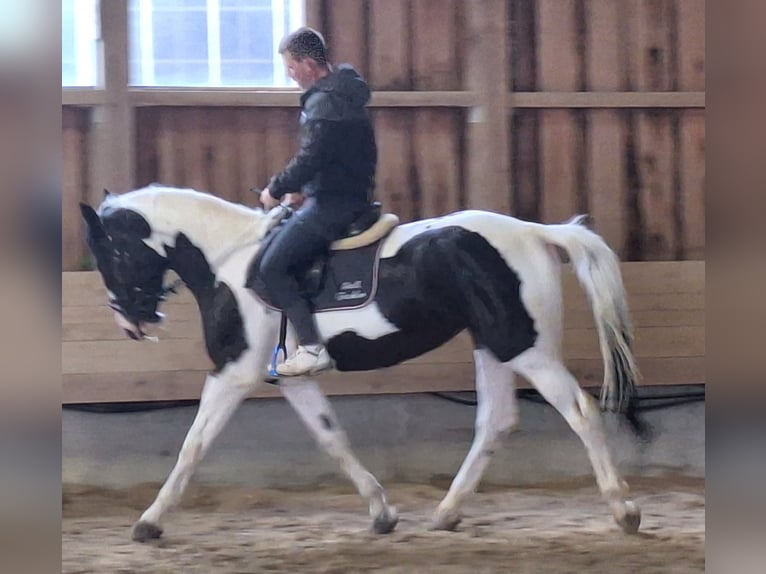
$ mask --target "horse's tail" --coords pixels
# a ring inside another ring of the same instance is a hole
[[[604,379],[601,391],[601,405],[604,409],[625,414],[635,429],[642,434],[641,424],[636,417],[635,409],[636,401],[635,388],[639,378],[639,373],[631,348],[633,334],[618,258],[601,237],[584,226],[583,221],[586,216],[578,216],[563,224],[538,227],[545,241],[560,247],[568,253],[579,281],[589,297],[597,329],[604,366]]]

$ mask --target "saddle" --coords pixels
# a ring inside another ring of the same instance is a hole
[[[372,202],[366,211],[350,225],[344,237],[333,242],[328,253],[319,257],[306,269],[297,276],[302,293],[310,301],[314,313],[363,307],[373,298],[376,289],[378,261],[382,241],[399,223],[398,216],[388,213],[381,213],[381,202]],[[258,276],[260,261],[284,223],[293,214],[290,209],[282,219],[266,236],[262,247],[248,269],[246,285],[268,306],[276,310],[281,310],[268,296],[265,286]]]

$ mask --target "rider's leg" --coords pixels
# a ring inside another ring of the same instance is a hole
[[[295,329],[299,344],[297,352],[282,364],[277,366],[277,372],[282,375],[291,376],[314,373],[331,366],[331,360],[319,337],[309,303],[301,294],[296,277],[296,272],[304,269],[321,254],[327,251],[331,242],[342,237],[350,225],[367,207],[366,202],[339,198],[324,199],[321,203],[310,197],[296,214],[286,222],[284,227],[274,239],[260,263],[259,272],[272,300],[282,308]]]
[[[282,308],[295,329],[299,344],[298,352],[276,368],[279,373],[285,375],[306,374],[328,368],[331,364],[330,358],[321,343],[308,301],[302,296],[296,276],[296,271],[304,269],[316,258],[327,250],[332,239],[323,230],[320,219],[321,213],[311,202],[286,222],[267,250],[259,265],[259,274],[274,303]]]
[[[307,212],[301,210],[291,217],[275,237],[260,262],[258,272],[270,296],[276,305],[284,310],[295,328],[300,344],[319,343],[319,338],[311,314],[308,302],[302,296],[295,271],[305,268],[317,257],[327,250],[329,243],[314,228]]]

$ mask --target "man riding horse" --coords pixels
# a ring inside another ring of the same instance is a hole
[[[259,197],[266,208],[275,207],[287,193],[301,191],[306,199],[303,208],[287,221],[260,261],[259,276],[271,298],[284,312],[295,328],[299,344],[296,352],[275,368],[282,377],[312,374],[331,367],[332,361],[318,334],[309,302],[301,292],[296,274],[329,248],[330,244],[344,235],[350,225],[370,207],[377,160],[377,151],[373,129],[365,106],[370,98],[370,90],[361,76],[349,65],[334,67],[328,62],[325,41],[317,31],[304,27],[284,37],[279,47],[288,75],[305,91],[301,97],[301,141],[299,151],[280,174],[274,176]]]

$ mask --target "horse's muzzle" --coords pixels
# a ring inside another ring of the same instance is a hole
[[[116,311],[114,313],[115,320],[118,326],[123,329],[123,330],[127,336],[134,340],[153,339],[144,330],[147,324],[160,322],[163,316],[157,312],[156,319],[148,322],[144,321],[132,321],[125,317],[123,313]]]

